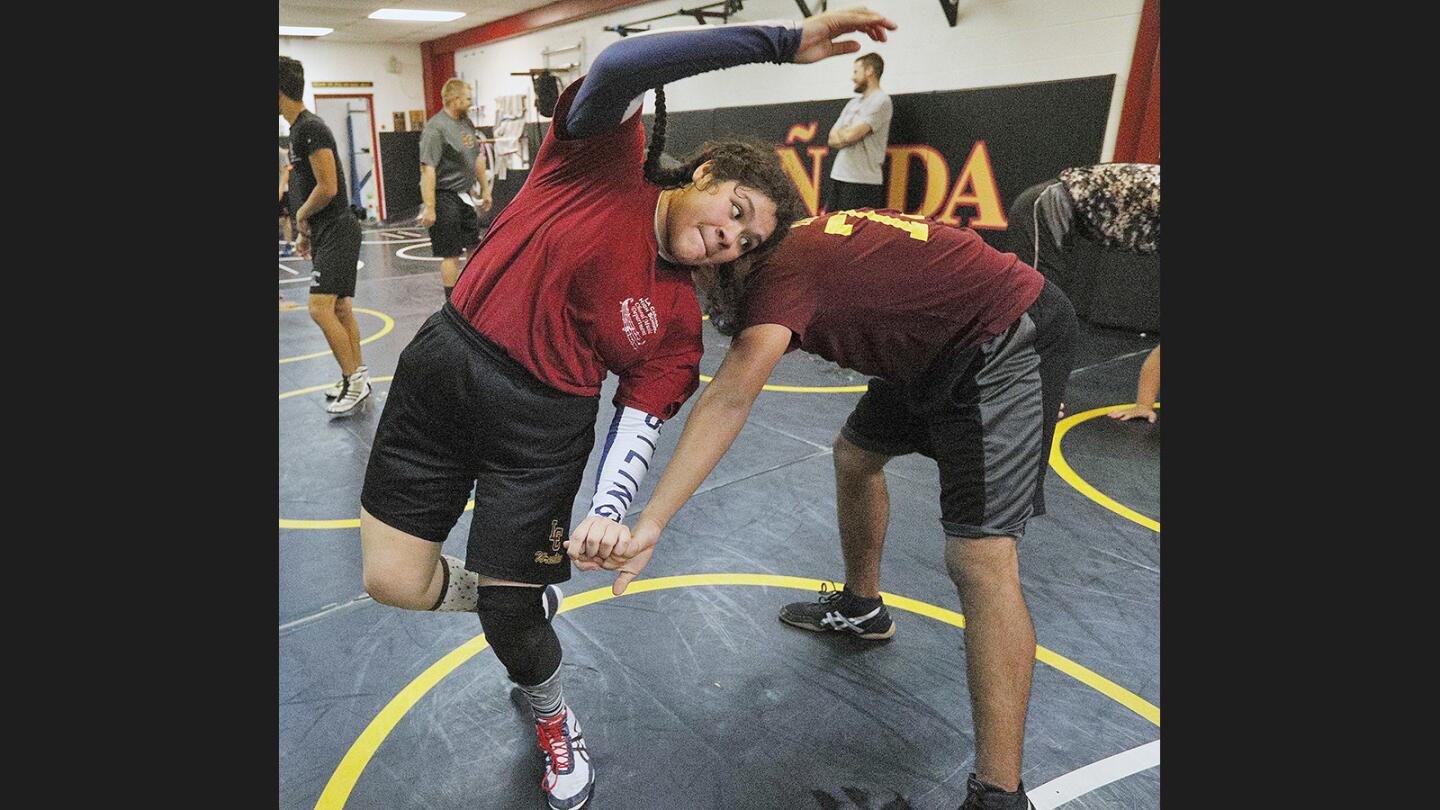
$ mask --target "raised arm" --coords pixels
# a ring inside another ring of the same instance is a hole
[[[588,137],[614,129],[638,109],[644,91],[663,84],[718,69],[757,62],[810,63],[834,55],[859,51],[859,42],[833,42],[835,37],[861,30],[876,41],[886,41],[886,31],[896,29],[896,25],[878,13],[860,7],[808,17],[803,23],[776,21],[671,29],[625,38],[605,48],[594,61],[564,122],[568,137]]]

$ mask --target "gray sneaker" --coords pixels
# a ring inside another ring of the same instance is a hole
[[[831,589],[828,584],[822,583],[818,600],[814,602],[798,602],[785,605],[779,613],[780,620],[789,625],[816,632],[838,632],[850,634],[869,640],[890,639],[895,633],[895,627],[881,599],[864,600],[843,590]]]

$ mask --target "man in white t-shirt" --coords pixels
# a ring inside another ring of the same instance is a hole
[[[892,112],[892,100],[879,86],[885,63],[878,54],[870,53],[856,59],[852,71],[855,92],[861,94],[847,103],[829,133],[828,145],[837,151],[831,170],[831,189],[825,205],[827,212],[864,207],[883,208],[886,204],[881,167],[885,158]]]

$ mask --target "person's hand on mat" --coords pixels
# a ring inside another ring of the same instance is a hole
[[[597,570],[604,567],[603,563],[609,558],[618,544],[630,539],[630,528],[603,516],[589,515],[572,532],[570,538],[566,543],[567,553],[580,570]]]
[[[832,56],[857,52],[861,49],[860,42],[852,40],[835,42],[835,38],[852,32],[863,32],[876,42],[887,42],[886,30],[896,30],[899,26],[882,15],[863,7],[855,7],[816,15],[805,19],[803,23],[801,43],[792,61],[797,64],[813,63]]]
[[[1144,419],[1151,423],[1156,421],[1157,415],[1153,408],[1146,407],[1139,404],[1112,411],[1108,414],[1109,418],[1127,421],[1134,419]]]
[[[308,234],[303,232],[297,235],[295,242],[295,254],[301,258],[311,259],[311,246]]]

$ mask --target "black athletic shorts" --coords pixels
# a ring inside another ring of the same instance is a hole
[[[947,351],[919,380],[903,385],[875,377],[842,429],[842,436],[862,449],[889,456],[918,452],[938,461],[941,489],[941,524],[948,537],[1022,536],[1028,519],[1045,513],[1043,486],[1057,413],[1071,369],[1078,322],[1072,304],[1058,286],[1046,280],[1040,296],[1007,331],[981,345]]]
[[[842,181],[831,178],[830,194],[826,201],[825,210],[830,212],[867,207],[879,209],[886,207],[886,197],[883,184],[861,184]]]
[[[331,216],[321,223],[311,220],[312,282],[309,293],[333,295],[340,297],[353,297],[355,293],[360,246],[362,236],[359,222],[347,211]]]
[[[432,255],[438,257],[459,257],[463,251],[476,245],[480,238],[478,216],[474,207],[464,202],[458,194],[452,191],[436,189],[436,221],[428,230],[431,242]]]
[[[569,536],[571,511],[593,443],[599,397],[566,395],[545,385],[476,331],[449,302],[430,317],[402,352],[375,435],[360,501],[366,511],[391,527],[432,542],[443,542],[462,514],[473,484],[475,499],[465,568],[487,576],[537,585],[569,580],[570,562],[561,543]]]

